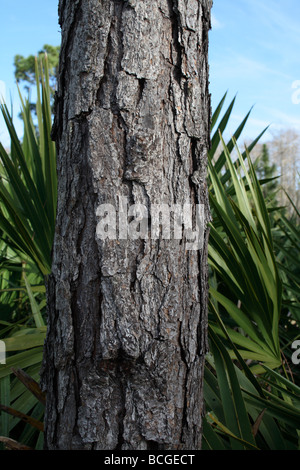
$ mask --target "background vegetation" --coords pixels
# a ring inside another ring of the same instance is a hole
[[[208,180],[212,218],[209,248],[210,289],[209,310],[209,351],[205,373],[205,405],[203,448],[208,450],[223,449],[265,449],[269,450],[299,449],[300,413],[300,393],[299,366],[292,361],[292,345],[299,336],[300,310],[299,306],[300,236],[299,212],[291,197],[287,193],[288,207],[280,205],[280,190],[266,146],[253,158],[263,132],[241,152],[237,144],[249,117],[249,112],[227,144],[223,139],[235,102],[234,98],[226,109],[226,93],[213,113],[211,130],[212,144],[209,156]],[[0,365],[0,390],[1,398],[0,435],[5,448],[27,448],[42,449],[44,398],[38,386],[43,344],[46,332],[45,311],[46,304],[44,280],[51,268],[51,249],[55,226],[56,192],[56,158],[54,145],[50,138],[51,122],[51,90],[47,55],[43,54],[33,61],[37,96],[35,107],[20,94],[24,132],[22,143],[18,138],[8,109],[4,103],[1,108],[11,139],[11,147],[8,153],[0,143],[0,339],[5,342],[7,354],[6,364]]]

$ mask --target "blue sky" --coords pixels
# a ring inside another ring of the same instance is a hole
[[[227,102],[237,94],[236,103],[230,123],[231,134],[250,108],[254,106],[244,134],[246,138],[255,138],[266,126],[270,125],[270,130],[265,136],[265,140],[270,139],[273,133],[285,128],[293,128],[300,132],[300,104],[295,104],[299,101],[300,93],[293,86],[297,86],[300,92],[300,0],[214,0],[212,15],[213,28],[210,34],[210,88],[212,96],[212,104],[213,110],[222,96],[228,89],[228,98]]]
[[[237,93],[236,103],[228,132],[232,133],[250,108],[254,105],[249,122],[244,134],[245,139],[254,138],[265,126],[270,125],[271,132],[284,128],[294,128],[300,131],[300,104],[296,104],[300,99],[300,0],[214,0],[212,15],[213,28],[210,34],[210,90],[212,94],[212,104],[213,110],[227,89],[228,91],[227,105]],[[1,23],[0,36],[0,94],[6,88],[6,100],[9,104],[11,95],[16,117],[19,110],[18,94],[14,81],[13,59],[16,54],[28,55],[36,53],[46,43],[57,45],[61,42],[57,14],[57,0],[0,0]],[[7,146],[8,142],[3,123],[0,119],[0,140]],[[15,122],[20,135],[22,131],[21,124],[16,118]],[[296,97],[297,90],[291,87],[298,85],[299,92]],[[270,131],[264,139],[272,137]]]
[[[3,88],[5,88],[5,95],[6,101],[9,107],[12,99],[16,126],[19,134],[22,135],[22,124],[17,118],[20,108],[17,89],[15,85],[13,64],[15,55],[20,54],[24,56],[35,54],[42,48],[44,44],[50,44],[55,46],[60,44],[60,35],[58,21],[58,0],[0,0],[0,15],[1,19],[0,38],[1,49],[0,50],[0,95],[3,94]],[[0,139],[3,144],[8,146],[9,142],[2,119],[0,119]]]

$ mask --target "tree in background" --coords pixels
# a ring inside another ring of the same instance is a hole
[[[279,205],[286,205],[287,214],[291,216],[294,212],[286,193],[293,201],[298,210],[300,206],[300,133],[293,129],[286,129],[273,134],[273,139],[268,144],[270,158],[277,166],[280,177],[280,186],[283,190],[278,192]]]
[[[271,180],[262,185],[262,190],[263,194],[266,199],[274,201],[278,188],[278,180],[274,179],[277,175],[277,167],[275,163],[271,163],[270,160],[268,145],[264,143],[261,149],[261,153],[256,162],[256,172],[259,180]]]
[[[276,193],[276,201],[279,207],[285,207],[285,213],[288,218],[294,214],[294,210],[290,202],[290,198],[298,209],[300,208],[300,133],[293,129],[286,128],[272,133],[272,138],[264,144],[258,144],[251,152],[252,157],[255,162],[258,177],[260,180],[269,177],[279,176],[274,181],[262,186],[263,194],[269,198],[273,188]],[[277,185],[276,189],[273,184]]]
[[[15,77],[18,83],[23,82],[25,86],[25,88],[29,93],[31,86],[35,84],[35,60],[36,56],[32,55],[25,57],[21,55],[16,55],[14,58],[15,73]],[[49,82],[52,101],[56,87],[59,58],[60,46],[54,46],[45,44],[42,50],[39,51],[37,55],[38,59],[39,59],[46,53],[47,55],[49,71]],[[35,111],[35,106],[32,102],[31,109]],[[40,65],[40,59],[37,63]]]

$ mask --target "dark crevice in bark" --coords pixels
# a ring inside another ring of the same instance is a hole
[[[147,450],[161,450],[159,443],[155,441],[150,440],[146,440],[147,446]]]
[[[191,200],[195,204],[200,204],[201,202],[199,199],[199,185],[193,181],[195,172],[198,172],[199,168],[199,160],[198,149],[199,139],[192,137],[190,137],[190,152],[192,163],[192,173],[189,177],[189,181],[191,194]]]
[[[113,23],[112,18],[111,20],[110,27],[107,40],[106,47],[103,70],[103,75],[98,86],[98,89],[96,95],[96,106],[103,107],[104,105],[105,95],[104,88],[107,84],[108,82],[108,78],[110,74],[110,61],[112,49],[111,38]]]
[[[174,46],[175,52],[176,50],[177,58],[176,63],[174,63],[173,57],[171,58],[172,62],[175,67],[173,73],[174,78],[180,85],[181,81],[182,73],[182,47],[179,40],[181,33],[180,21],[178,13],[178,0],[168,0],[168,5],[171,24],[172,30],[172,38],[171,51]]]
[[[121,354],[119,358],[119,363],[117,366],[117,376],[119,377],[120,399],[120,410],[118,416],[118,420],[119,426],[117,443],[116,450],[122,450],[124,443],[124,421],[126,414],[126,381],[123,380],[123,373],[124,361]]]
[[[192,137],[190,138],[191,142],[191,150],[192,164],[193,172],[197,171],[199,168],[199,158],[197,155],[197,149],[198,139],[194,138],[196,137]]]
[[[118,109],[116,116],[117,116],[117,120],[119,128],[123,131],[123,154],[122,175],[122,179],[123,183],[127,185],[128,189],[129,201],[128,200],[129,205],[134,203],[132,192],[133,194],[133,182],[125,177],[126,169],[128,164],[129,158],[129,153],[128,132],[128,128],[125,120],[122,115],[120,110]]]
[[[114,11],[111,19],[104,62],[104,73],[99,84],[96,96],[96,104],[102,108],[105,100],[105,86],[109,84],[110,92],[110,105],[114,114],[119,114],[120,112],[117,102],[116,94],[117,86],[118,86],[117,73],[122,70],[121,63],[123,55],[122,26],[122,14],[124,6],[124,2],[119,0],[113,0],[114,7]],[[118,53],[117,66],[115,72],[112,68],[112,64],[114,64],[116,51],[117,48]],[[113,46],[113,35],[117,40],[117,45]]]
[[[176,135],[176,140],[175,138],[176,146],[176,157],[178,161],[179,166],[183,165],[183,161],[181,153],[180,144],[179,139],[180,141],[180,133],[177,132],[176,127],[176,110],[175,106],[173,89],[172,84],[172,75],[174,75],[176,69],[174,69],[170,76],[168,90],[168,102],[171,108],[173,121],[172,122],[173,127],[173,131]],[[176,202],[176,186],[177,184],[176,177],[174,177],[175,167],[175,160],[173,163],[173,172],[172,185],[174,197],[174,202]],[[184,233],[184,228],[182,224],[182,233]],[[180,241],[180,246],[182,242],[182,238]]]
[[[140,78],[139,80],[138,78],[139,86],[139,94],[138,103],[140,102],[143,96],[143,92],[145,87],[146,79],[144,78]]]
[[[185,349],[182,343],[182,322],[180,322],[180,325],[178,338],[178,342],[180,349],[180,351],[181,359],[186,368],[185,373],[185,378],[183,388],[184,395],[183,402],[184,403],[182,412],[181,433],[181,441],[183,444],[184,440],[184,432],[185,434],[187,427],[188,429],[187,414],[187,399],[188,401],[187,394],[187,381],[189,370],[189,365],[187,361],[186,356]]]
[[[58,144],[61,138],[65,123],[65,118],[63,102],[63,97],[60,92],[66,89],[67,80],[66,76],[70,68],[69,65],[70,62],[69,55],[78,26],[82,18],[81,2],[74,2],[72,6],[72,12],[68,12],[69,8],[65,8],[64,4],[59,10],[59,23],[61,27],[65,22],[63,19],[63,15],[68,13],[70,16],[72,13],[72,21],[67,32],[63,32],[67,39],[66,43],[62,42],[60,53],[59,78],[58,92],[55,93],[54,110],[54,120],[51,132],[51,137],[53,141],[56,141],[57,145],[57,153],[59,153],[59,149]]]
[[[143,254],[144,248],[144,242],[142,239],[138,240],[137,241],[137,245],[138,244],[135,258],[135,262],[133,264],[133,268],[131,269],[130,278],[130,282],[129,289],[131,293],[134,304],[136,303],[135,299],[136,287],[139,282],[138,279],[137,272],[139,264],[138,261],[139,256]]]
[[[117,88],[118,84],[117,73],[121,71],[122,69],[121,63],[122,61],[124,51],[123,50],[123,43],[122,22],[122,18],[123,10],[125,6],[123,1],[114,0],[114,16],[113,23],[115,23],[115,33],[118,45],[117,49],[117,53],[116,68],[116,74],[110,76],[110,81],[111,79],[113,85],[113,89],[111,95],[111,109],[114,114],[120,114],[120,109],[118,104],[117,95]]]
[[[90,115],[91,115],[93,111],[92,107],[91,109],[90,107],[88,111],[82,111],[80,114],[76,115],[72,118],[69,120],[80,121],[84,119]]]

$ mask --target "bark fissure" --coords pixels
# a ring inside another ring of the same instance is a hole
[[[182,74],[182,46],[180,40],[181,33],[180,20],[178,12],[178,0],[168,0],[169,15],[170,17],[172,28],[172,40],[171,49],[172,53],[171,57],[171,61],[175,66],[174,72],[173,74],[175,79],[180,85],[180,81]],[[175,62],[173,57],[175,53]]]
[[[60,4],[59,24],[62,27],[67,24],[67,31],[61,31],[68,39],[62,45],[60,52],[60,64],[61,72],[59,76],[60,84],[59,89],[64,90],[66,83],[66,74],[69,68],[69,59],[68,55],[71,48],[74,37],[74,33],[81,18],[81,6],[80,1],[76,0],[71,4],[65,1]],[[54,104],[55,114],[54,122],[52,127],[51,138],[58,143],[61,138],[63,127],[64,117],[63,98],[59,92],[55,92],[55,100]],[[63,14],[67,15],[71,18],[71,22],[63,21]]]

